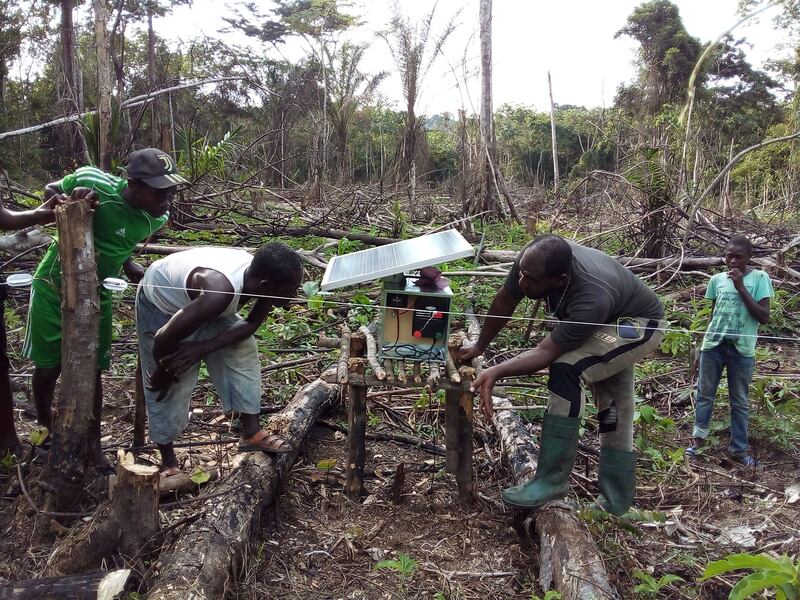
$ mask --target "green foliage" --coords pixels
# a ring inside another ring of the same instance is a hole
[[[176,135],[178,148],[178,171],[188,174],[188,179],[193,180],[204,176],[211,175],[223,179],[227,178],[227,163],[233,159],[238,146],[234,141],[241,131],[242,127],[237,127],[233,130],[226,132],[218,143],[211,143],[208,135],[204,135],[196,139],[192,139],[193,132],[191,128],[179,130]]]
[[[382,422],[381,416],[371,411],[368,411],[367,423],[369,427],[374,428],[378,427]]]
[[[743,600],[750,597],[759,592],[766,591],[773,593],[778,600],[796,600],[800,595],[800,563],[785,555],[776,558],[765,553],[758,554],[741,553],[730,555],[721,560],[710,563],[704,571],[701,581],[720,575],[741,570],[753,571],[740,579],[731,591],[729,596],[729,600]]]
[[[396,571],[405,578],[411,577],[416,571],[418,567],[418,563],[405,553],[400,553],[397,560],[382,560],[375,564],[373,568],[374,570],[389,569]]]
[[[545,592],[544,596],[540,596],[532,592],[531,600],[561,600],[561,593],[554,590],[549,590]]]
[[[752,409],[750,417],[751,435],[768,440],[777,447],[789,452],[793,452],[797,449],[800,438],[800,384],[783,378],[766,376],[755,378],[751,386],[750,396]]]
[[[29,440],[32,446],[37,447],[42,445],[47,438],[49,434],[47,428],[43,427],[36,427],[29,432]]]
[[[680,581],[684,581],[682,577],[672,574],[666,574],[662,576],[657,580],[646,572],[637,569],[633,571],[633,576],[642,582],[633,589],[636,593],[648,598],[656,598],[661,590],[671,584]]]
[[[322,471],[329,472],[335,467],[337,463],[337,459],[325,459],[317,462],[316,467]]]
[[[211,474],[199,468],[196,468],[190,476],[191,481],[198,485],[202,484],[210,480]]]

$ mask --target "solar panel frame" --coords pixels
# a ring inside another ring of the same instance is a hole
[[[407,271],[471,256],[475,253],[472,245],[456,230],[450,229],[444,231],[334,257],[328,263],[321,285],[321,290],[326,291],[379,279]]]

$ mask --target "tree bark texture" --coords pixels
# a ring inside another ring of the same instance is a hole
[[[479,11],[481,59],[481,114],[480,121],[482,168],[482,183],[481,190],[482,198],[477,212],[488,211],[492,214],[499,215],[500,211],[496,201],[496,189],[494,172],[497,166],[493,119],[492,92],[492,0],[480,0]]]
[[[312,425],[321,414],[335,403],[339,393],[339,387],[316,380],[298,392],[282,413],[271,418],[268,429],[281,435],[291,443],[294,451],[274,457],[258,452],[237,456],[241,460],[231,475],[208,487],[208,494],[228,490],[228,494],[208,499],[203,506],[205,516],[188,526],[169,550],[162,554],[159,560],[160,569],[148,596],[150,600],[218,599],[223,597],[238,572],[244,565],[251,540],[259,530],[262,510],[274,502],[278,492],[278,486],[288,473],[297,456],[298,450]]]
[[[54,502],[60,511],[75,507],[83,495],[84,480],[88,459],[89,432],[93,417],[92,410],[96,379],[99,323],[99,308],[98,285],[92,229],[93,213],[88,202],[79,200],[56,208],[56,221],[59,233],[59,252],[61,265],[62,357],[61,392],[54,401],[52,441],[45,479],[55,490]]]
[[[118,598],[120,592],[124,591],[130,575],[131,569],[121,569],[116,571],[106,572],[100,571],[72,576],[40,578],[26,581],[19,581],[0,585],[0,600],[110,600]]]
[[[561,595],[562,600],[618,600],[619,596],[610,583],[601,558],[590,535],[571,507],[559,500],[547,504],[533,513],[539,538],[540,554],[539,565],[540,569],[539,582],[541,589],[548,590],[553,586]],[[503,457],[511,469],[515,483],[521,483],[532,478],[536,470],[536,457],[538,450],[533,439],[516,411],[511,410],[511,402],[504,398],[493,397],[494,414],[492,420],[500,438]]]
[[[67,575],[98,568],[106,561],[118,554],[125,563],[131,563],[148,554],[156,547],[160,530],[158,506],[160,475],[157,468],[133,464],[132,462],[119,461],[112,499],[98,510],[87,526],[74,529],[67,537],[56,546],[49,560],[46,575]]]
[[[107,26],[109,11],[104,0],[92,0],[95,19],[95,30],[97,62],[98,92],[98,121],[97,160],[101,170],[110,171],[112,167],[112,152],[111,127],[112,119],[111,96],[112,84],[110,66],[110,57]]]

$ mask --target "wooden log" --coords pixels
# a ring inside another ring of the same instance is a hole
[[[535,527],[539,537],[540,553],[539,563],[540,567],[539,584],[544,591],[554,586],[564,600],[618,600],[619,596],[609,581],[603,562],[590,535],[571,507],[562,501],[551,502],[534,512]],[[492,422],[500,438],[503,457],[511,470],[515,483],[521,483],[532,478],[536,470],[537,446],[516,411],[510,410],[512,404],[505,398],[493,397],[494,414]]]
[[[340,349],[340,354],[337,369],[337,380],[339,384],[345,384],[348,380],[348,364],[350,356],[351,342],[351,333],[346,324],[342,324],[341,328]]]
[[[406,370],[406,366],[405,361],[398,361],[398,370],[397,379],[399,383],[406,386],[408,382],[408,378]]]
[[[461,499],[465,501],[472,500],[474,492],[473,467],[473,413],[474,393],[468,390],[460,393],[458,398],[457,439],[458,463],[456,474],[456,479]],[[474,376],[466,380],[468,383],[474,380]]]
[[[377,360],[377,345],[374,337],[368,327],[363,325],[359,328],[359,332],[363,334],[366,342],[367,354],[367,360],[370,367],[377,378],[377,379],[382,381],[387,378],[387,373]]]
[[[93,418],[92,411],[96,380],[99,324],[99,295],[92,226],[93,212],[88,201],[77,201],[60,206],[55,210],[59,234],[59,253],[61,265],[62,356],[61,391],[54,400],[52,440],[44,480],[53,492],[46,504],[60,511],[76,509],[83,497],[89,453],[89,433]]]
[[[400,504],[402,500],[402,495],[405,478],[405,463],[402,462],[398,464],[393,480],[391,491],[392,502],[395,504]]]
[[[342,344],[341,337],[330,337],[320,334],[316,342],[318,347],[323,348],[340,349]]]
[[[422,384],[421,366],[421,362],[413,362],[413,382],[418,385]]]
[[[174,497],[197,491],[201,484],[198,484],[193,481],[190,473],[183,472],[163,478],[160,480],[159,494],[160,498]],[[206,471],[209,476],[207,483],[217,480],[219,476],[219,470],[215,468]]]
[[[293,452],[273,456],[258,452],[237,455],[235,469],[230,475],[209,486],[209,493],[228,492],[207,500],[203,505],[204,517],[187,526],[170,549],[161,554],[158,564],[158,574],[147,597],[151,600],[221,599],[235,582],[235,574],[247,559],[249,549],[260,529],[260,521],[263,509],[275,501],[280,485],[294,462],[301,444],[319,415],[332,406],[338,397],[339,387],[316,380],[299,391],[283,411],[271,418],[267,429],[279,434],[292,444]]]
[[[458,349],[461,345],[459,337],[451,335],[448,344],[448,349],[446,353],[446,371],[451,383],[461,383],[461,378],[456,366],[454,356]]]
[[[132,447],[141,447],[145,445],[146,439],[145,433],[146,431],[146,402],[144,392],[144,385],[141,365],[141,361],[137,358],[137,365],[135,375],[135,394],[134,417],[133,438]]]
[[[157,467],[134,465],[132,455],[127,459],[121,459],[117,465],[116,479],[111,500],[99,508],[92,520],[84,526],[73,529],[67,537],[58,544],[49,559],[45,575],[67,575],[98,568],[117,554],[124,561],[144,556],[157,546],[160,528],[158,508],[158,502],[160,475]]]
[[[355,385],[351,382],[349,386],[348,426],[349,430],[348,437],[348,455],[346,472],[345,495],[352,500],[357,501],[362,496],[365,462],[365,438],[367,419],[367,387],[363,385]],[[354,362],[352,375],[364,376],[364,365],[362,361]]]
[[[446,457],[446,471],[451,474],[455,475],[458,469],[459,461],[459,438],[458,433],[460,390],[446,390],[445,397],[445,435]]]
[[[31,249],[52,243],[52,238],[43,234],[38,228],[27,228],[6,235],[0,236],[0,250],[18,253],[21,253]]]
[[[429,386],[433,389],[437,388],[440,382],[441,374],[440,365],[436,363],[429,363],[429,372],[428,376],[426,380],[428,386]]]
[[[386,372],[386,382],[389,384],[393,384],[396,382],[394,362],[390,359],[384,359],[383,366]]]
[[[62,577],[51,577],[0,584],[0,600],[10,599],[17,600],[114,600],[125,590],[132,569],[120,569],[114,571],[106,572],[102,571]]]

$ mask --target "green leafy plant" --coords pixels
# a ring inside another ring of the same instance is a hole
[[[373,570],[386,569],[394,570],[401,574],[405,578],[411,577],[417,569],[418,563],[405,553],[400,553],[396,560],[384,560],[380,561],[374,565]]]
[[[337,463],[336,459],[325,459],[317,462],[316,467],[320,470],[326,472],[330,472]]]
[[[662,576],[657,580],[646,572],[636,569],[633,573],[634,577],[642,582],[634,588],[635,592],[648,598],[656,598],[661,590],[672,583],[685,580],[681,577],[673,574],[666,574]]]
[[[210,479],[211,475],[207,472],[197,467],[190,476],[191,481],[199,485],[206,482]]]
[[[544,596],[540,596],[532,592],[531,600],[561,600],[561,593],[554,590],[550,590],[545,592]]]
[[[41,446],[47,438],[49,434],[47,428],[43,427],[39,427],[32,429],[29,433],[29,440],[31,444],[36,447]]]
[[[367,423],[369,427],[374,428],[379,426],[382,422],[381,416],[370,411],[369,410],[368,415]]]
[[[748,598],[761,591],[768,591],[773,592],[777,600],[795,600],[800,597],[800,561],[793,561],[789,556],[785,555],[774,557],[765,553],[757,554],[740,553],[730,555],[721,560],[710,563],[704,571],[701,581],[723,574],[741,570],[753,571],[739,580],[730,593],[729,600],[741,600]]]

